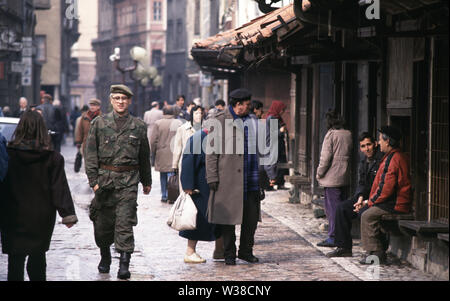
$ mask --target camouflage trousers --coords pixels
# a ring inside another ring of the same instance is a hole
[[[116,190],[97,190],[95,197],[92,201],[89,210],[89,215],[94,225],[94,232],[96,244],[99,248],[108,247],[114,243],[116,251],[121,251],[129,253],[133,253],[135,245],[134,240],[133,227],[137,225],[137,186],[133,186]]]

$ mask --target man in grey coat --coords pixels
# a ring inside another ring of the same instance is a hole
[[[254,236],[260,215],[259,170],[259,158],[254,148],[256,139],[256,119],[249,116],[251,96],[250,91],[243,89],[237,89],[230,93],[230,105],[222,111],[217,113],[214,117],[209,119],[205,126],[211,131],[208,136],[207,145],[212,148],[206,151],[206,179],[211,190],[208,203],[208,221],[221,226],[224,243],[224,256],[226,265],[236,265],[235,225],[241,224],[241,232],[238,258],[251,263],[258,263],[258,258],[253,255]]]
[[[344,129],[345,122],[341,116],[332,110],[326,114],[328,131],[324,139],[321,152],[319,165],[317,169],[316,178],[320,186],[324,187],[325,193],[325,211],[329,224],[328,238],[316,245],[323,247],[335,247],[334,239],[335,233],[335,221],[336,209],[339,203],[346,199],[345,193],[346,188],[350,183],[350,167],[352,147],[352,133],[348,130]]]

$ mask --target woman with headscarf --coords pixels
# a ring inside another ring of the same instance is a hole
[[[201,129],[204,116],[204,109],[200,106],[195,105],[190,111],[190,121],[186,122],[181,126],[177,130],[174,139],[173,153],[172,162],[173,171],[178,174],[181,169],[182,154],[188,140],[195,132]],[[181,183],[180,186],[181,189]]]
[[[175,138],[175,150],[181,150],[180,154],[174,151],[174,157],[173,166],[179,168],[180,174],[180,190],[191,196],[198,210],[195,230],[190,230],[180,231],[179,235],[187,240],[187,247],[184,259],[184,263],[203,263],[207,261],[196,252],[197,241],[216,241],[216,247],[213,255],[213,259],[223,259],[223,241],[218,234],[218,229],[215,225],[208,223],[206,215],[209,196],[209,187],[206,181],[205,153],[202,147],[203,141],[207,134],[207,130],[202,130],[202,125],[204,112],[202,107],[196,105],[191,111],[191,121],[186,123],[177,130],[177,134]],[[177,143],[180,144],[177,148]]]
[[[279,168],[278,163],[287,163],[286,144],[286,138],[288,137],[286,124],[282,117],[286,110],[286,106],[283,102],[275,100],[273,101],[269,110],[267,114],[266,125],[266,144],[267,146],[271,145],[270,140],[270,125],[271,121],[278,121],[278,151],[277,162],[273,164],[269,165],[265,165],[265,169],[268,176],[270,180],[270,187],[272,187],[267,190],[272,190],[274,185],[276,184],[278,189],[284,189],[284,182],[285,184],[284,176],[289,174],[289,171],[286,169]]]
[[[62,223],[70,228],[78,221],[76,216],[73,202],[64,170],[64,159],[60,153],[51,149],[51,139],[49,135],[43,118],[38,112],[29,110],[23,114],[14,134],[13,139],[8,145],[9,165],[8,170],[4,183],[5,193],[0,202],[1,226],[2,235],[1,237],[3,253],[8,254],[8,280],[15,281],[23,281],[25,260],[28,255],[27,268],[28,276],[31,281],[46,281],[46,253],[49,249],[51,238],[55,224],[57,211],[62,218]]]

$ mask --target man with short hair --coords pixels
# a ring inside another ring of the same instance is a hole
[[[145,123],[129,113],[129,107],[132,102],[133,93],[126,85],[112,85],[110,89],[110,102],[113,108],[111,113],[99,116],[92,121],[85,149],[85,160],[86,172],[89,182],[95,193],[95,197],[90,206],[90,217],[94,224],[95,241],[101,252],[101,260],[98,267],[99,273],[109,273],[111,261],[110,245],[114,242],[116,250],[120,253],[120,263],[117,278],[122,279],[130,278],[129,266],[131,255],[134,251],[135,246],[134,242],[133,227],[137,225],[137,207],[138,185],[140,181],[143,186],[143,190],[146,195],[150,193],[152,184],[148,138],[146,134],[147,130]]]
[[[376,140],[367,132],[363,132],[359,137],[360,152],[364,155],[359,164],[359,176],[357,188],[354,197],[339,204],[336,209],[335,228],[335,244],[337,248],[333,251],[326,254],[329,257],[352,257],[352,239],[351,234],[352,220],[358,216],[354,209],[362,204],[363,200],[368,198],[376,174],[384,154],[380,151]],[[359,211],[359,215],[362,214],[363,211]]]
[[[185,96],[183,95],[178,95],[177,98],[176,102],[176,106],[180,109],[180,114],[179,112],[178,118],[179,118],[183,119],[187,121],[190,117],[186,111],[184,107],[185,101]]]
[[[215,102],[215,105],[216,113],[224,110],[225,109],[225,105],[226,105],[224,101],[225,100],[219,99]]]
[[[19,118],[21,117],[24,112],[28,109],[28,103],[26,98],[25,97],[21,97],[19,100],[19,107],[17,111],[15,112],[14,117]]]
[[[256,100],[252,100],[251,107],[251,112],[257,117],[255,118],[261,119],[263,114],[263,103],[260,101]]]
[[[377,256],[380,264],[386,263],[386,239],[381,230],[380,220],[383,215],[394,213],[409,213],[411,209],[412,201],[409,163],[406,154],[400,151],[400,141],[402,137],[402,133],[396,128],[392,126],[383,126],[379,131],[379,139],[378,143],[381,151],[385,154],[381,162],[378,170],[368,199],[365,200],[361,206],[357,206],[354,210],[359,211],[364,206],[368,206],[361,217],[361,240],[363,248],[367,251],[367,255],[359,262],[362,264],[372,264],[367,256],[373,255]]]
[[[249,151],[257,136],[256,132],[257,120],[249,116],[251,97],[251,92],[245,89],[238,89],[231,92],[229,106],[209,120],[206,126],[213,128],[212,136],[218,135],[222,149],[216,151],[215,140],[211,141],[212,152],[206,151],[206,178],[211,190],[208,208],[208,222],[221,225],[224,242],[224,256],[226,265],[236,265],[235,225],[241,224],[241,232],[238,258],[254,264],[260,260],[253,255],[254,237],[260,215],[259,170],[259,161],[258,154]],[[237,134],[231,139],[225,139],[229,132]],[[231,141],[234,147],[229,149]],[[222,130],[215,134],[218,128]]]

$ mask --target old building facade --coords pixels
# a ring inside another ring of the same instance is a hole
[[[70,94],[70,82],[78,77],[78,67],[71,57],[71,48],[78,39],[80,35],[78,29],[79,22],[77,12],[77,1],[70,2],[62,0],[49,0],[48,2],[50,9],[37,12],[36,39],[38,43],[39,55],[39,59],[42,63],[42,71],[40,89],[53,96],[53,99],[59,99],[66,110],[70,110],[71,105]]]
[[[13,112],[18,108],[18,99],[23,96],[27,98],[30,104],[35,103],[39,100],[39,90],[41,74],[41,67],[44,62],[41,55],[39,38],[35,36],[36,16],[37,10],[47,10],[51,7],[48,1],[12,0],[4,0],[0,2],[0,107],[9,106]]]
[[[372,19],[367,13],[369,6],[350,1],[295,0],[292,4],[284,6],[237,28],[196,43],[192,50],[192,54],[203,70],[209,70],[214,76],[230,78],[230,87],[246,87],[255,92],[255,97],[264,99],[267,107],[272,100],[282,100],[291,108],[285,117],[290,120],[290,161],[291,175],[287,178],[294,186],[290,201],[310,204],[312,200],[322,198],[323,192],[315,178],[322,142],[326,132],[324,117],[328,110],[334,109],[344,116],[354,137],[354,143],[352,184],[348,189],[353,192],[357,179],[356,166],[359,157],[357,135],[365,130],[377,137],[377,129],[386,124],[394,125],[401,129],[404,136],[402,148],[410,156],[411,178],[414,189],[413,204],[413,221],[395,221],[395,231],[391,233],[390,251],[407,260],[417,267],[444,278],[448,279],[448,105],[448,71],[448,1],[381,1],[379,18]]]
[[[151,83],[146,86],[141,85],[131,77],[128,71],[123,82],[123,75],[117,70],[109,59],[115,48],[120,48],[120,66],[126,68],[134,65],[129,51],[135,46],[146,48],[150,63],[162,73],[165,65],[166,41],[166,0],[147,0],[143,1],[131,0],[124,1],[106,0],[98,0],[98,36],[92,43],[96,56],[96,70],[95,85],[98,98],[102,99],[104,104],[109,97],[109,86],[113,83],[124,83],[135,89],[135,105],[132,109],[132,114],[143,115],[144,111],[148,109],[151,101],[161,100],[161,87],[154,87]]]

